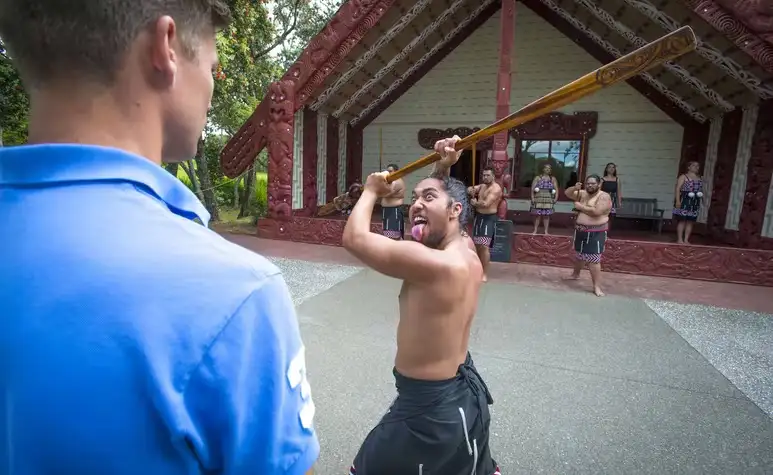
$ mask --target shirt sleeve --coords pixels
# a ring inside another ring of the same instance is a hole
[[[211,345],[203,359],[190,378],[184,394],[186,408],[193,427],[193,440],[188,440],[202,467],[230,474],[302,475],[311,469],[319,454],[319,444],[313,425],[315,409],[306,375],[305,353],[293,304],[283,277],[279,274],[270,277],[246,299]]]

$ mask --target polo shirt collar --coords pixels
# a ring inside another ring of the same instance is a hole
[[[51,185],[84,182],[128,182],[140,185],[166,204],[169,209],[175,213],[190,219],[197,218],[207,227],[211,215],[194,194],[178,179],[156,164],[143,157],[114,148],[75,144],[41,144],[0,148],[0,185],[19,186]]]

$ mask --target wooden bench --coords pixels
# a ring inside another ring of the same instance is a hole
[[[661,234],[665,210],[658,208],[657,198],[624,198],[622,207],[616,209],[616,218],[638,219],[654,221],[658,234]]]

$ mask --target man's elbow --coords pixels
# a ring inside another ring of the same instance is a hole
[[[346,228],[344,232],[342,238],[342,245],[346,250],[351,251],[355,250],[356,246],[356,241],[357,241],[355,233],[350,229]]]

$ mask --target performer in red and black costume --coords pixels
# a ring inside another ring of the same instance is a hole
[[[593,286],[593,292],[600,297],[604,295],[601,289],[601,258],[604,251],[607,235],[609,218],[612,202],[610,195],[600,189],[601,180],[599,176],[594,174],[587,177],[585,181],[585,190],[582,190],[582,184],[578,183],[566,190],[566,196],[570,199],[575,201],[574,205],[577,213],[574,237],[574,246],[576,253],[573,272],[569,279],[579,279],[583,266],[587,264],[592,278]]]

